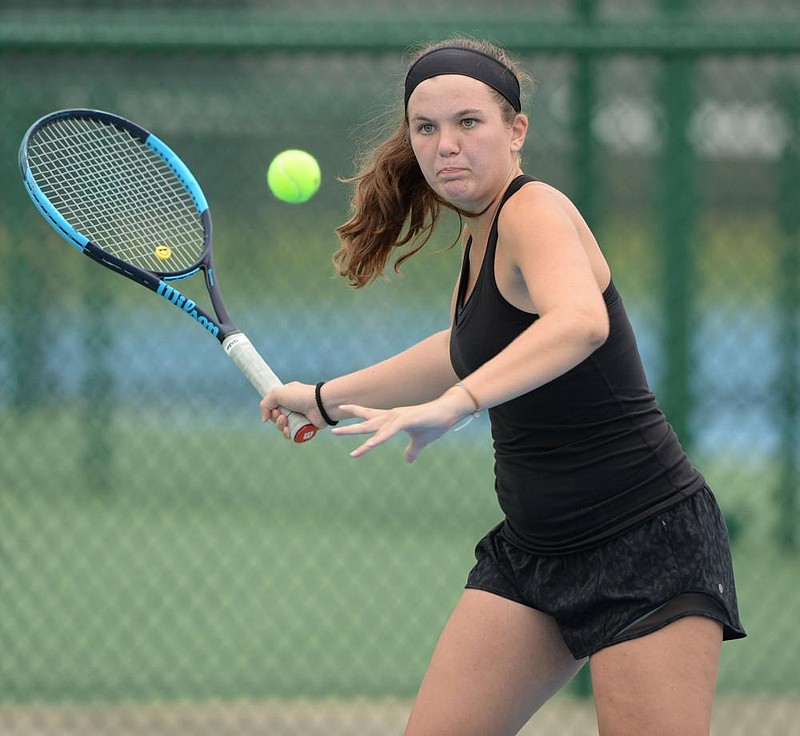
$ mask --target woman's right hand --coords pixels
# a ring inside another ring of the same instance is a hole
[[[319,429],[328,426],[322,418],[316,404],[315,395],[315,386],[298,382],[290,382],[275,389],[262,398],[259,404],[263,422],[272,421],[287,439],[291,439],[287,416],[281,412],[280,407],[303,414]]]

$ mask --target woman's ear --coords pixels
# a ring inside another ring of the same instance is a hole
[[[511,128],[511,150],[515,153],[519,152],[522,148],[526,138],[528,129],[528,119],[526,115],[522,113],[518,113],[513,122]]]

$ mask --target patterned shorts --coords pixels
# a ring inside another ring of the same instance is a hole
[[[717,620],[723,625],[723,639],[738,639],[746,635],[739,618],[728,534],[721,512],[711,491],[706,487],[643,523],[597,547],[564,555],[540,556],[520,550],[503,537],[500,524],[487,534],[476,547],[477,563],[468,576],[466,587],[490,592],[544,612],[556,619],[568,648],[576,659],[582,659],[605,647],[651,633],[684,616],[701,615]]]

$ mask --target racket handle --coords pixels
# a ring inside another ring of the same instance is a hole
[[[226,337],[222,344],[226,353],[239,368],[262,397],[283,384],[277,376],[256,350],[250,341],[243,333],[238,332]],[[297,443],[303,443],[313,438],[317,432],[317,427],[313,424],[302,414],[279,407],[282,413],[288,417],[288,424],[293,441]]]

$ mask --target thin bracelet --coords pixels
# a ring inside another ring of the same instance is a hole
[[[454,427],[454,431],[460,431],[473,421],[473,420],[479,416],[480,408],[479,404],[472,392],[461,382],[454,384],[463,389],[471,399],[476,409],[468,415],[458,425]]]
[[[465,391],[473,403],[476,409],[472,413],[473,417],[477,417],[480,411],[480,405],[477,399],[471,391],[465,386],[463,382],[459,382],[454,385],[459,387]]]
[[[317,407],[322,418],[328,426],[335,426],[339,423],[331,418],[326,411],[323,405],[321,397],[321,389],[325,382],[321,381],[316,384],[315,391],[315,399]]]

